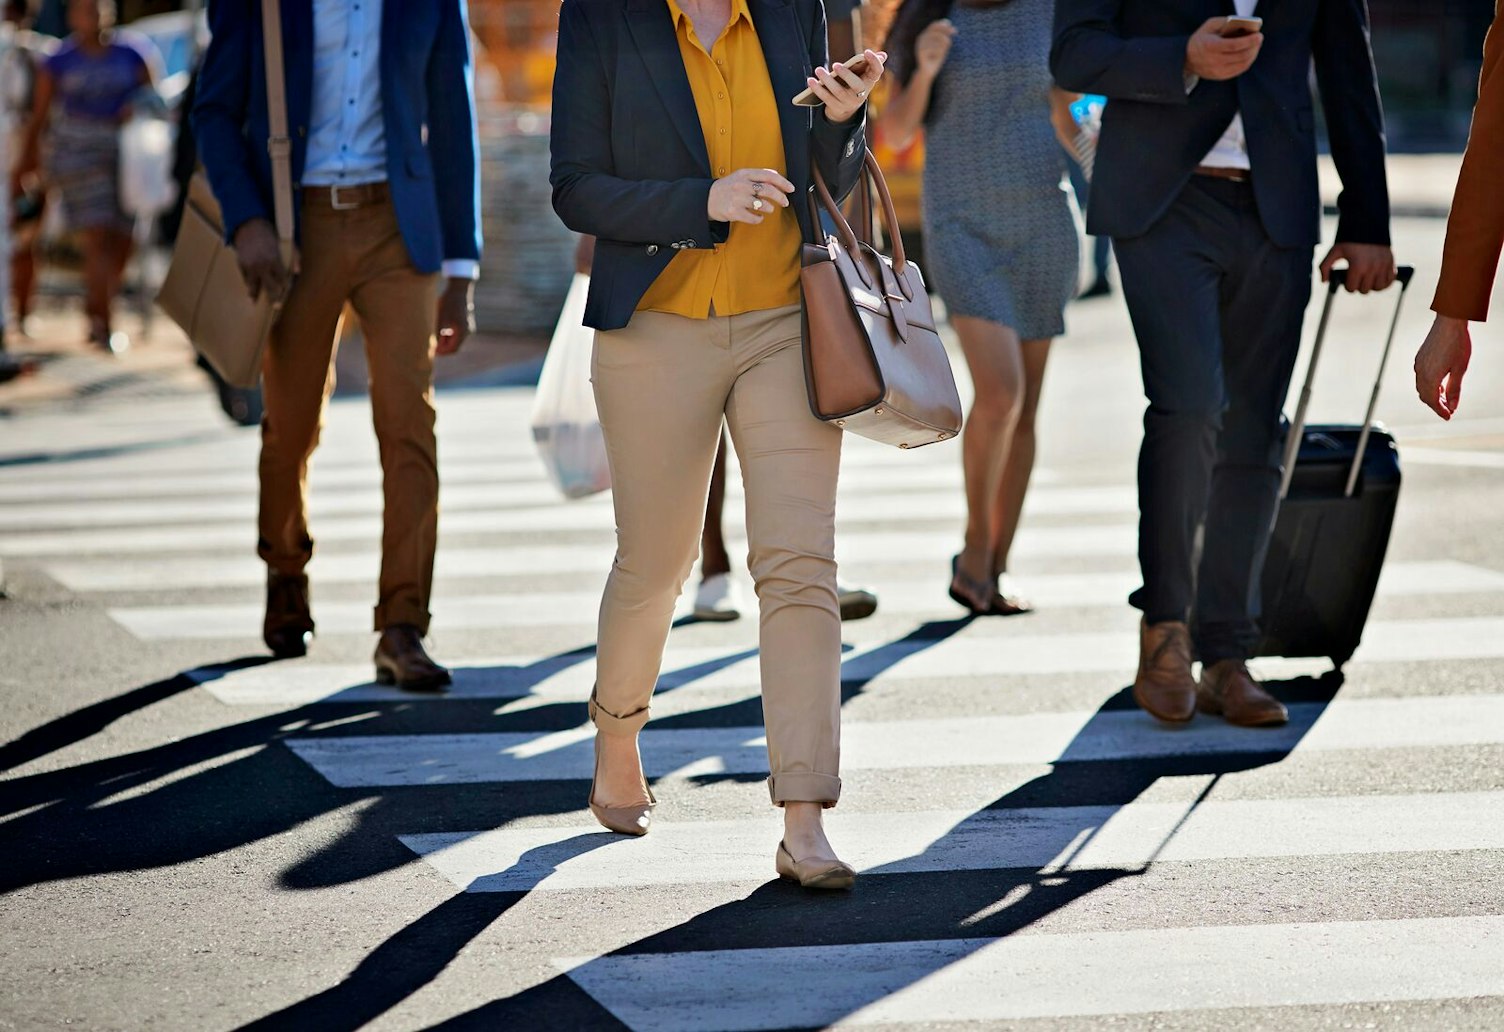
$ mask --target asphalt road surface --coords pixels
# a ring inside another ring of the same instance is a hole
[[[922,1029],[1501,1028],[1504,1010],[1504,332],[1483,330],[1461,419],[1444,426],[1414,401],[1408,361],[1423,332],[1442,226],[1416,220],[1400,225],[1401,255],[1422,265],[1379,410],[1399,439],[1406,477],[1384,579],[1361,649],[1339,676],[1319,659],[1258,663],[1293,711],[1288,729],[1238,730],[1204,717],[1180,732],[1158,728],[1126,698],[1135,658],[1133,465],[1141,404],[1131,337],[1119,298],[1075,305],[1046,386],[1040,465],[1014,567],[1036,615],[966,622],[944,594],[962,514],[957,446],[906,453],[849,441],[839,515],[843,577],[881,593],[878,616],[846,627],[844,798],[829,820],[833,842],[863,872],[853,893],[814,898],[773,878],[778,821],[765,796],[753,619],[675,629],[643,751],[661,805],[653,834],[631,842],[602,833],[586,813],[594,608],[613,547],[609,498],[559,502],[531,449],[526,389],[441,394],[442,516],[433,647],[457,669],[456,691],[441,700],[411,697],[369,683],[381,484],[364,402],[337,402],[313,468],[315,647],[305,660],[269,664],[259,641],[261,571],[254,557],[255,433],[229,428],[205,396],[81,402],[0,422],[0,545],[9,596],[0,605],[0,1029],[413,1028],[727,1030],[878,1024]],[[1352,422],[1361,415],[1391,299],[1341,298],[1314,416]]]

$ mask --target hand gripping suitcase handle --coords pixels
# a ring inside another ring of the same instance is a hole
[[[1305,380],[1302,387],[1295,417],[1290,426],[1284,454],[1280,498],[1284,499],[1289,491],[1305,426],[1312,387],[1328,328],[1333,301],[1339,289],[1346,285],[1348,269],[1334,269],[1330,274],[1327,292]],[[1358,444],[1345,487],[1345,497],[1351,497],[1355,489],[1368,444],[1383,377],[1389,359],[1404,299],[1416,270],[1411,266],[1398,266],[1397,273],[1400,289],[1362,427]]]

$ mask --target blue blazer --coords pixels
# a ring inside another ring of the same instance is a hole
[[[438,271],[446,258],[479,260],[481,252],[479,157],[466,0],[384,0],[381,34],[380,81],[389,185],[401,232],[415,269],[425,273]],[[222,212],[228,238],[248,220],[273,217],[268,118],[260,5],[254,0],[210,0],[209,16],[212,38],[200,71],[193,121],[201,157]],[[314,29],[312,0],[281,0],[285,72],[295,212],[300,211],[297,186],[305,165],[312,96]]]
[[[1261,0],[1254,13],[1263,18],[1264,45],[1253,66],[1231,81],[1202,81],[1187,95],[1183,75],[1187,39],[1207,18],[1236,13],[1232,0],[1057,0],[1051,66],[1057,83],[1066,90],[1107,95],[1089,205],[1088,232],[1127,239],[1144,234],[1161,218],[1238,111],[1244,122],[1258,210],[1269,238],[1280,247],[1314,246],[1321,239],[1315,125],[1308,71],[1314,62],[1333,157],[1343,185],[1337,239],[1342,242],[1389,244],[1389,217],[1383,116],[1369,41],[1366,0]]]
[[[668,5],[662,0],[563,0],[553,96],[551,181],[555,209],[569,229],[598,237],[584,324],[604,331],[626,326],[644,294],[680,249],[709,248],[728,239],[730,224],[708,220],[707,201],[713,178],[702,129]],[[788,177],[797,189],[791,200],[806,240],[816,239],[806,198],[812,194],[811,161],[817,162],[834,196],[844,198],[858,182],[865,154],[865,111],[846,125],[830,124],[819,110],[795,106],[787,101],[804,90],[814,67],[828,65],[825,13],[820,0],[751,0],[750,7],[777,101]]]

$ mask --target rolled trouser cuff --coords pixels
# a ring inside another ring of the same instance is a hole
[[[789,802],[810,802],[819,803],[828,808],[836,806],[841,790],[841,778],[833,775],[804,771],[774,774],[767,780],[773,805],[780,806]]]
[[[620,715],[607,710],[599,705],[593,692],[589,702],[589,717],[598,730],[606,734],[625,735],[638,733],[649,720],[650,712],[648,707],[642,707],[629,713]]]

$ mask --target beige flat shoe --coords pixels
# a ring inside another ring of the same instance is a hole
[[[822,890],[848,890],[852,888],[856,877],[856,870],[840,860],[810,859],[795,861],[784,844],[780,842],[775,858],[775,867],[778,874],[783,879],[796,882],[804,888]]]
[[[594,795],[595,782],[600,760],[599,737],[598,733],[595,740],[595,770],[593,774],[588,805],[590,810],[600,824],[609,831],[632,836],[642,836],[648,833],[651,822],[651,815],[657,801],[644,779],[643,788],[649,802],[620,807],[606,807],[595,802]]]

